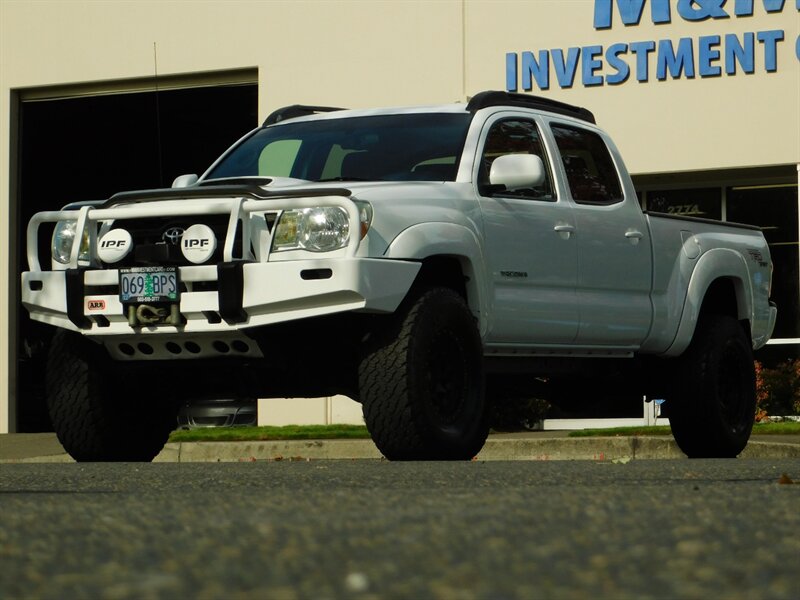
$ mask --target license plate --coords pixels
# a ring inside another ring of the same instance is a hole
[[[136,267],[119,270],[119,298],[122,303],[142,303],[175,302],[179,301],[178,273],[176,267]]]

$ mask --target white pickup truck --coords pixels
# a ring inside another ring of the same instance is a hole
[[[50,347],[47,369],[48,404],[55,429],[66,450],[77,460],[150,460],[159,452],[174,425],[178,402],[203,398],[312,397],[344,393],[362,403],[367,426],[378,448],[390,459],[471,459],[486,442],[490,404],[503,402],[511,380],[520,386],[542,376],[591,377],[601,386],[606,372],[614,372],[616,384],[665,399],[675,438],[689,457],[734,457],[743,450],[751,432],[755,406],[753,352],[769,340],[777,313],[769,300],[772,269],[767,245],[758,228],[641,212],[632,181],[614,144],[585,109],[527,95],[483,91],[465,104],[370,110],[293,106],[281,109],[231,147],[201,176],[180,176],[169,189],[121,193],[104,202],[89,202],[35,215],[28,226],[28,270],[22,274],[22,302],[34,319],[58,328]],[[41,265],[38,244],[52,235],[50,269]]]

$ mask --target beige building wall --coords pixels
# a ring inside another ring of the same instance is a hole
[[[331,396],[333,397],[312,398],[258,399],[258,426],[268,426],[335,424],[343,424],[364,425],[362,408],[360,404],[343,395]]]
[[[659,81],[655,80],[655,56],[650,56],[650,81],[641,83],[632,78],[619,86],[582,87],[580,65],[574,87],[562,90],[554,81],[549,90],[533,92],[589,107],[617,142],[633,173],[654,173],[800,163],[800,71],[796,48],[800,19],[795,0],[786,0],[782,13],[766,14],[761,0],[755,0],[754,16],[687,22],[678,15],[672,0],[672,23],[653,25],[647,4],[639,26],[623,26],[614,3],[614,26],[600,31],[593,27],[593,0],[408,0],[230,1],[130,0],[82,1],[65,0],[0,0],[0,240],[0,433],[9,429],[8,401],[15,385],[8,355],[16,297],[16,273],[9,272],[9,253],[19,232],[12,229],[10,185],[15,99],[37,91],[38,96],[57,96],[72,84],[86,84],[84,92],[150,86],[155,72],[164,77],[251,68],[258,71],[260,119],[278,106],[300,103],[355,107],[455,102],[484,89],[505,89],[507,53],[652,40],[688,38],[781,29],[786,36],[777,46],[777,71],[769,74],[764,69],[764,45],[757,43],[754,74]],[[625,60],[635,69],[635,60],[629,54]],[[208,107],[209,120],[214,118],[214,107]],[[732,11],[733,0],[724,5]]]

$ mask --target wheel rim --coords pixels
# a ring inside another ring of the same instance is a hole
[[[429,412],[437,426],[444,431],[453,431],[459,429],[459,419],[463,415],[468,389],[468,375],[466,366],[464,349],[460,339],[450,331],[443,331],[433,340],[428,349],[428,358],[426,366],[426,384]]]
[[[747,430],[754,416],[747,414],[750,382],[747,376],[748,365],[734,344],[725,345],[721,358],[717,384],[720,414],[728,430],[735,434],[740,434]]]

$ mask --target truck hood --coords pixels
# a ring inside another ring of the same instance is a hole
[[[383,256],[394,239],[404,230],[419,224],[446,223],[460,225],[474,232],[479,230],[480,212],[471,184],[451,182],[407,181],[398,182],[382,181],[313,182],[287,178],[238,178],[236,179],[212,180],[182,188],[158,189],[119,193],[108,200],[102,207],[122,206],[135,204],[176,201],[210,201],[227,198],[244,198],[258,200],[273,200],[283,208],[291,205],[291,199],[338,196],[369,202],[373,207],[372,225],[359,254],[367,256]]]
[[[188,199],[208,199],[232,197],[243,197],[262,200],[270,199],[301,198],[328,196],[343,196],[369,200],[370,198],[397,197],[403,188],[414,191],[411,195],[417,196],[425,189],[436,196],[447,184],[443,182],[398,182],[386,181],[368,182],[356,181],[314,182],[290,178],[278,178],[249,177],[247,178],[223,179],[202,181],[195,185],[181,188],[161,188],[117,193],[101,205],[107,207],[158,201]]]

